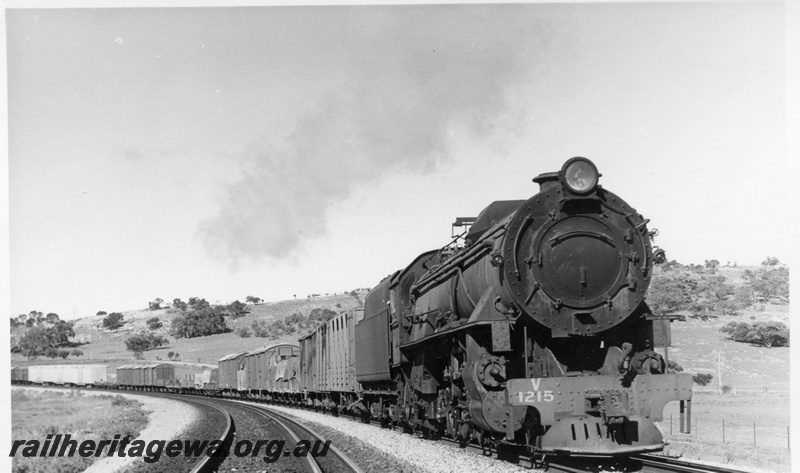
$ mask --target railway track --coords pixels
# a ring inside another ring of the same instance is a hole
[[[565,459],[547,457],[542,461],[533,462],[530,456],[517,450],[488,445],[481,446],[471,443],[466,445],[443,436],[437,440],[454,447],[467,450],[477,455],[494,458],[548,471],[555,471],[571,473],[609,471],[652,473],[747,473],[752,470],[703,464],[659,455],[647,454],[634,456],[622,461],[611,462],[598,459]],[[155,396],[198,403],[222,412],[228,421],[219,439],[225,444],[229,444],[236,430],[228,407],[236,406],[258,418],[267,419],[279,425],[296,444],[300,439],[325,442],[323,437],[310,428],[277,411],[268,407],[271,403],[263,404],[263,401],[247,401],[222,397],[206,398],[196,395],[182,395],[148,392],[131,392],[130,394]],[[334,445],[330,445],[329,450],[332,454],[317,458],[310,454],[305,456],[310,471],[317,473],[345,472],[365,473],[355,462]],[[191,469],[191,473],[204,473],[216,471],[226,457],[202,457]],[[282,405],[286,408],[323,413],[316,409]],[[377,420],[373,420],[368,423],[379,428],[387,428]],[[358,416],[342,415],[358,422],[363,421]],[[93,391],[101,390],[113,393],[118,390],[92,388]],[[285,450],[284,455],[290,454],[291,450]],[[48,388],[60,389],[52,386]]]
[[[248,402],[238,401],[230,401],[258,416],[270,419],[283,428],[297,444],[301,439],[317,441],[324,444],[326,440],[323,436],[306,426],[285,415],[263,406],[254,405]],[[334,455],[316,456],[306,455],[310,470],[314,473],[348,472],[353,473],[364,473],[360,466],[334,445],[330,444],[328,451]]]
[[[665,472],[695,473],[747,473],[749,470],[718,466],[701,464],[659,455],[645,454],[632,457],[632,461],[641,463],[642,467],[642,472],[660,473]]]
[[[748,473],[752,471],[745,469],[710,465],[653,454],[647,454],[639,455],[622,460],[580,459],[568,459],[564,460],[554,457],[547,457],[543,460],[532,460],[529,454],[510,448],[506,448],[489,445],[482,446],[472,443],[465,445],[461,442],[446,437],[442,437],[437,440],[455,447],[469,451],[477,455],[488,457],[528,466],[534,469],[572,473],[580,473],[604,471],[636,472],[641,473]],[[380,420],[370,420],[370,424],[379,428],[388,428],[380,424]],[[343,416],[351,418],[355,421],[360,421],[359,417]],[[283,406],[292,409],[310,410],[303,408]]]
[[[222,443],[226,445],[230,443],[235,432],[232,416],[228,411],[220,407],[213,402],[200,399],[192,399],[192,401],[220,411],[226,417],[226,425],[219,439]],[[216,471],[218,467],[225,457],[205,456],[197,461],[189,473],[210,473]]]

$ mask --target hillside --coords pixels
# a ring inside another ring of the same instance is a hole
[[[233,352],[248,351],[279,342],[296,342],[300,334],[296,333],[273,340],[252,335],[246,339],[237,335],[236,330],[241,327],[250,328],[253,322],[259,320],[270,322],[298,313],[307,315],[314,309],[328,309],[337,313],[357,307],[363,299],[363,293],[359,293],[360,300],[348,294],[322,296],[313,298],[261,303],[256,305],[247,305],[248,314],[236,319],[226,317],[226,323],[232,331],[227,333],[188,339],[176,339],[169,336],[169,329],[172,319],[182,311],[170,308],[156,310],[142,309],[124,312],[123,327],[113,331],[103,329],[102,322],[106,315],[93,316],[76,320],[73,327],[75,334],[74,340],[85,355],[76,358],[71,355],[66,362],[89,360],[107,360],[121,364],[133,361],[132,353],[126,350],[125,340],[133,334],[147,329],[147,320],[157,316],[164,326],[153,332],[169,338],[169,345],[142,353],[146,361],[168,360],[168,352],[179,353],[181,362],[214,363],[220,358]],[[22,354],[15,353],[11,355],[12,364],[28,362]],[[41,356],[37,362],[50,361]],[[65,362],[59,359],[55,362]]]
[[[711,373],[714,377],[708,388],[719,388],[718,352],[722,354],[723,362],[721,369],[723,384],[742,390],[789,390],[789,347],[768,348],[730,340],[718,329],[730,322],[755,322],[778,321],[788,324],[790,308],[784,297],[759,298],[760,302],[729,310],[743,288],[748,288],[748,275],[763,268],[752,268],[723,266],[711,271],[695,266],[679,266],[670,268],[658,268],[647,300],[652,304],[684,302],[683,310],[669,311],[685,315],[687,320],[673,323],[673,346],[670,350],[670,358],[690,373]],[[132,352],[126,350],[125,341],[134,333],[146,330],[146,320],[157,316],[164,325],[154,333],[168,337],[168,345],[142,353],[146,361],[168,360],[168,352],[179,353],[181,362],[214,364],[219,358],[234,352],[248,351],[278,342],[294,342],[307,331],[290,333],[274,340],[252,336],[243,339],[236,331],[242,327],[250,328],[254,321],[273,322],[297,313],[307,315],[315,309],[326,309],[339,313],[363,304],[365,292],[361,290],[356,297],[347,294],[247,305],[248,314],[236,319],[227,317],[226,322],[232,332],[202,337],[179,340],[169,336],[170,322],[181,311],[173,308],[154,310],[143,309],[124,312],[124,326],[112,332],[102,327],[103,315],[80,319],[74,322],[75,340],[84,354],[77,358],[70,356],[67,361],[109,360],[113,365],[128,363],[133,360]],[[675,293],[678,286],[692,294],[690,301]],[[23,354],[11,354],[12,363],[27,363]],[[709,301],[711,289],[718,292],[718,301]],[[64,362],[40,357],[36,362]],[[722,284],[711,285],[720,278],[724,277]],[[729,294],[724,296],[725,285]]]

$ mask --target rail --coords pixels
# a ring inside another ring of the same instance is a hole
[[[305,431],[314,438],[322,442],[327,441],[321,434],[281,413],[263,406],[254,406],[248,402],[238,401],[231,401],[250,411],[270,418],[290,434],[295,442],[299,442],[299,438],[287,424],[292,425],[297,428]],[[354,461],[337,447],[331,444],[329,448],[336,458],[352,473],[365,473],[363,469]],[[316,473],[321,473],[325,471],[311,454],[306,456],[310,463],[312,470]]]
[[[643,467],[642,471],[646,471],[659,473],[663,472],[700,473],[746,473],[748,470],[713,465],[709,465],[658,455],[646,454],[631,457],[632,461],[640,462]]]
[[[219,440],[225,445],[229,445],[232,441],[234,433],[234,426],[232,417],[229,412],[211,402],[200,400],[193,398],[193,401],[215,409],[221,412],[226,417],[226,426]],[[221,455],[206,456],[197,461],[189,473],[210,473],[216,471],[220,464],[224,461],[225,457]]]

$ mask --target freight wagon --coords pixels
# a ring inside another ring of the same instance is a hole
[[[354,334],[356,323],[363,318],[363,309],[356,309],[338,315],[315,329],[312,333],[300,339],[299,389],[307,396],[307,403],[329,407],[334,405],[351,404],[358,400],[361,388],[355,377],[355,339]]]
[[[28,367],[23,366],[21,367],[11,367],[11,380],[12,384],[28,384],[29,382]]]
[[[28,367],[28,381],[32,383],[41,384],[71,385],[78,386],[90,386],[102,384],[106,384],[107,380],[107,366],[96,364],[77,364],[73,365],[35,365]]]
[[[236,353],[230,354],[218,360],[219,376],[219,388],[224,392],[230,392],[238,390],[238,383],[237,374],[240,369],[240,366],[247,352],[240,352]]]

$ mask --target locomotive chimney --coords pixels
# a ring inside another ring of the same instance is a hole
[[[534,182],[540,185],[540,192],[546,191],[559,185],[559,174],[555,172],[541,174],[533,179],[533,183]]]

